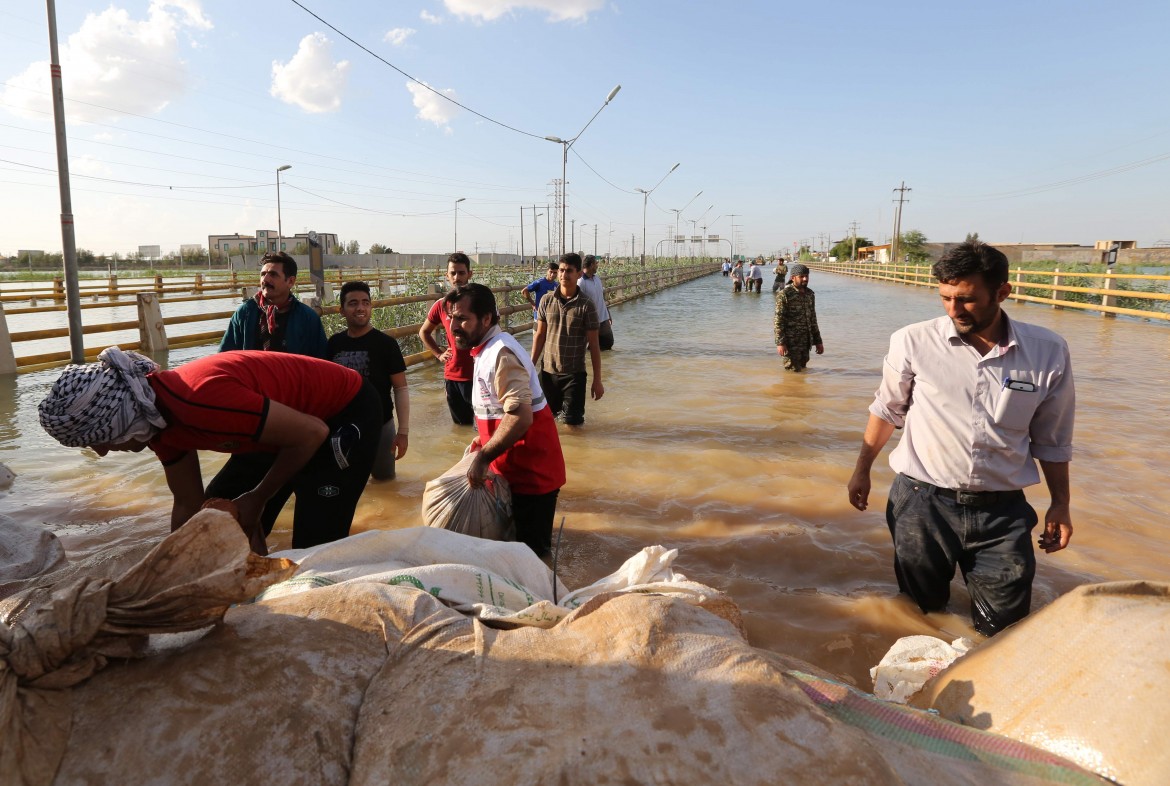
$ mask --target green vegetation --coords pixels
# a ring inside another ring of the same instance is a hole
[[[856,237],[856,242],[851,238],[847,238],[834,245],[829,251],[829,255],[835,257],[839,260],[849,260],[853,258],[854,248],[859,248],[874,245],[869,239],[862,236]]]
[[[419,324],[423,322],[434,300],[430,298],[419,302],[392,306],[376,307],[370,320],[374,327],[384,331],[394,328]],[[443,277],[434,267],[425,271],[408,268],[406,282],[395,287],[394,291],[380,292],[375,281],[370,279],[373,301],[427,294],[431,284],[446,282]],[[502,267],[484,265],[473,268],[473,281],[495,288],[507,285],[520,286],[527,284],[535,277],[530,268]],[[676,268],[673,259],[663,258],[656,263],[649,259],[644,269],[637,260],[602,260],[600,274],[610,288],[611,277],[627,273],[645,274],[646,290],[650,288],[654,271]],[[338,313],[322,315],[322,320],[327,336],[345,329],[344,318]],[[422,352],[424,348],[416,334],[396,339],[404,355]],[[519,291],[497,296],[498,306],[504,308],[525,303]],[[689,267],[693,264],[709,264],[714,267],[718,260],[680,259],[677,267]],[[513,321],[527,321],[526,312],[521,311],[511,317]],[[546,262],[537,263],[538,274],[546,268]],[[331,283],[336,280],[330,275]]]
[[[908,256],[911,264],[923,264],[929,262],[930,256],[925,247],[927,240],[925,234],[918,230],[910,230],[900,235],[898,252],[903,257]]]
[[[1060,263],[1054,260],[1037,260],[1011,266],[1013,270],[1053,271],[1060,267],[1061,286],[1096,289],[1103,287],[1103,279],[1108,267],[1103,264],[1078,264]],[[1170,301],[1149,299],[1124,295],[1125,292],[1165,293],[1170,291],[1170,282],[1123,279],[1117,279],[1115,283],[1117,307],[1164,313],[1170,312]],[[1051,297],[1051,278],[1047,276],[1025,276],[1024,281],[1016,283],[1013,276],[1012,285],[1022,293],[1039,297]],[[1063,299],[1068,302],[1100,304],[1102,295],[1088,292],[1063,292]],[[1130,269],[1115,269],[1114,273],[1137,272]]]

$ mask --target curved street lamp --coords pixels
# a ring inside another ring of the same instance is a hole
[[[680,166],[681,162],[674,165],[658,182],[655,186],[648,190],[635,187],[635,191],[643,194],[643,246],[641,260],[641,266],[645,267],[646,245],[646,216],[647,204],[650,194],[660,186],[664,180]]]
[[[603,104],[581,130],[578,134],[570,139],[566,140],[556,136],[545,136],[546,140],[562,145],[563,149],[561,192],[560,238],[561,254],[565,254],[565,219],[566,201],[565,197],[567,162],[567,156],[568,150],[587,129],[604,108],[611,102],[621,89],[621,84],[614,87],[607,96]]]
[[[276,184],[278,215],[278,238],[277,251],[279,252],[283,250],[282,220],[281,213],[280,186],[280,173],[287,170],[292,169],[291,165],[282,165],[276,169]]]

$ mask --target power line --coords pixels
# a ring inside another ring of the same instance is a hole
[[[372,51],[296,0],[289,0],[294,4],[360,49],[407,78],[444,100],[494,124],[517,133],[544,141],[545,136],[524,131],[485,115],[455,100],[420,80],[409,74]]]
[[[575,148],[571,148],[574,155],[591,171],[607,184],[616,189],[625,193],[631,194],[635,194],[639,192],[626,189],[616,185],[603,176],[584,159]]]
[[[138,118],[219,136],[280,151],[312,156],[325,160],[361,166],[367,171],[353,172],[357,174],[367,174],[370,167],[396,174],[396,179],[409,180],[398,175],[404,174],[431,179],[417,182],[445,181],[461,187],[478,187],[502,190],[529,191],[528,187],[507,186],[455,179],[381,166],[364,161],[348,159],[296,148],[274,145],[268,142],[241,137],[136,114],[96,104],[87,104]],[[87,125],[129,133],[248,156],[260,156],[265,154],[139,130],[106,123],[92,122]],[[36,133],[47,133],[32,129],[25,129],[20,126],[1,124],[5,127],[15,128]],[[139,148],[125,147],[131,150],[167,155],[172,154],[153,151],[143,151]],[[47,115],[51,113],[40,110],[24,108],[23,110]],[[0,106],[15,108],[10,104],[0,102]],[[95,140],[78,139],[101,145]]]

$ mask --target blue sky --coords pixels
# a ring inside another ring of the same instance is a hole
[[[605,253],[642,250],[642,195],[677,163],[682,164],[653,192],[646,219],[649,250],[673,232],[674,208],[682,208],[680,234],[694,226],[730,238],[733,218],[746,253],[771,253],[803,240],[841,239],[855,220],[860,233],[880,242],[892,231],[893,190],[903,179],[911,189],[902,222],[936,240],[956,240],[973,230],[991,242],[1169,241],[1170,73],[1164,42],[1170,11],[1167,3],[989,2],[981,4],[824,2],[805,5],[765,2],[606,3],[602,0],[431,0],[387,3],[302,1],[306,7],[386,60],[519,134],[407,86],[408,80],[287,0],[58,1],[78,246],[99,251],[131,251],[142,245],[206,244],[207,234],[276,229],[275,168],[290,163],[281,191],[284,233],[313,229],[406,252],[448,252],[453,244],[455,200],[459,198],[459,248],[468,251],[516,251],[522,206],[549,204],[562,149],[540,137],[576,135],[618,83],[623,88],[576,143],[568,159],[568,221],[577,220],[578,248]],[[60,247],[44,4],[32,1],[0,7],[0,253]],[[525,251],[531,254],[532,210],[525,210]]]

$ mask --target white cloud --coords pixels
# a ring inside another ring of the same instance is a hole
[[[336,111],[340,108],[342,94],[345,88],[350,64],[346,61],[331,62],[331,42],[321,33],[313,33],[302,38],[297,53],[285,64],[274,60],[272,68],[273,79],[270,94],[285,102],[299,107],[308,113],[320,113]]]
[[[106,177],[110,177],[114,174],[105,163],[98,160],[89,155],[84,155],[80,156],[71,156],[69,166],[71,173]]]
[[[517,10],[532,9],[546,11],[549,21],[556,22],[573,20],[585,21],[590,13],[603,9],[607,0],[443,0],[447,10],[460,17],[470,17],[490,21]]]
[[[151,114],[160,111],[172,100],[185,92],[188,82],[187,68],[181,57],[179,34],[206,31],[213,28],[197,0],[152,0],[145,19],[133,19],[126,9],[111,6],[98,14],[88,14],[77,32],[70,35],[59,50],[61,60],[68,119],[72,122],[97,122],[118,118],[121,112]],[[20,116],[45,119],[51,115],[51,87],[47,61],[31,63],[23,72],[5,80],[9,85],[0,92],[0,101]]]
[[[436,15],[430,13],[424,9],[425,10],[420,11],[420,19],[430,24],[442,24],[442,18]]]
[[[449,124],[458,114],[459,108],[450,102],[443,99],[430,90],[414,82],[407,82],[406,86],[413,96],[413,104],[418,111],[417,118],[431,122],[451,133]],[[454,99],[456,94],[452,88],[439,91],[444,95]]]
[[[383,40],[394,46],[402,46],[410,36],[414,35],[417,31],[412,28],[394,28],[386,33]]]

